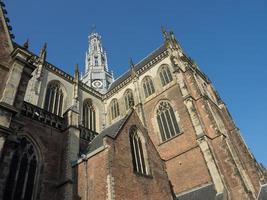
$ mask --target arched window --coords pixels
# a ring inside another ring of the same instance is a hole
[[[163,65],[165,66],[162,66],[159,72],[159,74],[162,86],[165,86],[166,85],[173,80],[172,75],[168,66],[167,65]]]
[[[119,106],[117,99],[114,99],[111,101],[110,108],[111,119],[114,119],[120,115]]]
[[[145,148],[144,143],[141,138],[138,132],[138,130],[134,125],[130,130],[129,137],[130,135],[130,142],[132,158],[133,166],[134,171],[140,174],[148,175],[149,173],[149,169],[146,161],[144,152]]]
[[[93,100],[89,99],[85,101],[84,100],[83,107],[83,122],[85,127],[94,131],[96,130],[96,116],[94,107],[92,103],[92,101]]]
[[[62,114],[63,99],[64,97],[62,89],[59,82],[53,82],[49,84],[48,84],[45,101],[44,108],[46,110],[57,115],[61,116]]]
[[[93,58],[95,59],[95,66],[98,66],[98,57]]]
[[[134,104],[134,99],[132,90],[131,89],[127,89],[124,95],[124,98],[126,110],[127,110],[132,107],[133,107],[135,103]]]
[[[28,141],[24,136],[20,141],[20,143],[18,147],[14,153],[11,161],[10,168],[4,192],[3,200],[33,200],[33,195],[35,190],[38,185],[37,180],[37,164],[38,166],[37,158],[37,154],[35,149],[32,143]]]
[[[154,86],[151,78],[147,76],[143,79],[143,83],[142,86],[143,84],[144,93],[146,98],[155,92]]]
[[[180,130],[174,113],[173,109],[169,103],[164,101],[162,102],[160,102],[158,107],[157,110],[157,120],[159,128],[160,133],[161,135],[162,141],[164,141],[180,133]]]

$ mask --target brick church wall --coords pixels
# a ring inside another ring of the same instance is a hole
[[[157,96],[153,99],[145,103],[144,107],[144,111],[146,120],[146,124],[149,131],[149,134],[153,142],[162,158],[162,159],[166,161],[167,172],[171,182],[174,186],[175,193],[179,193],[195,187],[203,185],[211,182],[211,178],[203,156],[198,146],[196,139],[195,133],[190,117],[183,101],[183,98],[180,92],[179,86],[175,83],[165,91]],[[174,110],[178,112],[180,120],[179,124],[182,131],[182,133],[171,139],[165,142],[161,142],[160,135],[157,125],[156,118],[156,114],[155,110],[157,105],[160,100],[168,100],[171,104]]]
[[[77,184],[75,187],[76,194],[75,195],[77,199],[85,200],[88,199],[106,199],[107,182],[108,166],[108,149],[105,149],[105,150],[98,153],[91,157],[87,160],[79,163],[79,164],[74,167],[75,175],[75,179]]]
[[[111,167],[112,165],[112,175],[114,178],[114,187],[116,198],[121,200],[132,199],[171,199],[171,193],[167,175],[165,170],[165,166],[154,146],[152,142],[149,138],[146,131],[142,126],[138,117],[136,113],[134,113],[127,122],[123,128],[114,142],[112,150],[113,157]],[[129,136],[129,130],[132,125],[136,125],[140,129],[144,136],[146,141],[146,146],[149,164],[149,167],[151,171],[151,177],[145,177],[134,173],[133,170],[132,160],[130,147]]]
[[[39,196],[40,200],[55,199],[59,189],[60,189],[59,185],[61,184],[61,176],[62,162],[61,164],[62,152],[64,147],[63,143],[64,139],[64,135],[60,131],[49,126],[38,122],[34,120],[25,117],[21,117],[22,122],[26,124],[23,129],[19,134],[28,136],[30,138],[35,142],[37,147],[41,153],[41,156],[39,164],[41,168],[38,187],[38,192],[37,196]]]
[[[106,144],[106,149],[89,158],[88,160],[80,163],[76,166],[77,185],[76,190],[78,193],[77,199],[86,199],[86,195],[88,195],[88,199],[118,199],[122,200],[139,199],[171,199],[172,195],[168,178],[165,170],[165,166],[159,155],[148,136],[145,129],[141,125],[136,113],[134,113],[126,123],[126,124],[114,140],[107,137],[104,139]],[[129,129],[132,125],[136,125],[141,130],[146,141],[146,147],[149,161],[149,165],[151,172],[151,176],[144,176],[137,174],[133,171],[133,167],[131,153],[129,138]]]

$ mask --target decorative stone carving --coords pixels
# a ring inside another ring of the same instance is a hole
[[[25,101],[22,110],[21,114],[27,117],[33,118],[33,119],[58,129],[63,129],[65,126],[64,122],[64,118],[49,112],[31,104],[26,102]]]

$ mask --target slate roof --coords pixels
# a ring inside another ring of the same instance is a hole
[[[267,198],[267,184],[265,184],[261,186],[261,189],[258,197],[257,200],[266,200]]]
[[[144,66],[153,59],[159,55],[166,50],[166,45],[165,43],[160,46],[160,47],[155,50],[150,54],[134,66],[134,70],[137,71]],[[119,77],[112,83],[108,89],[108,92],[117,86],[129,77],[131,76],[131,71],[129,68],[129,70]]]
[[[117,135],[125,123],[131,115],[133,112],[133,110],[130,110],[125,117],[124,117],[113,124],[104,129],[99,135],[95,137],[89,145],[86,152],[87,154],[93,151],[102,146],[103,146],[103,138],[107,136],[108,136],[114,139]]]
[[[202,186],[203,187],[196,188],[187,192],[181,193],[183,194],[176,195],[176,200],[215,200],[216,195],[216,191],[215,191],[213,183],[208,185]]]

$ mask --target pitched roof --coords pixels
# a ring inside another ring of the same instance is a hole
[[[213,184],[210,184],[200,187],[194,189],[186,192],[181,193],[183,194],[176,195],[176,199],[179,200],[191,200],[195,199],[200,200],[214,200],[216,195],[216,190],[215,192],[214,186]]]
[[[95,137],[89,145],[86,151],[86,155],[87,154],[93,151],[102,146],[103,146],[103,138],[107,136],[108,136],[114,139],[117,135],[125,123],[131,115],[133,113],[133,109],[129,111],[126,116],[119,120],[113,124],[104,129],[99,135]]]
[[[261,186],[261,189],[259,194],[257,200],[263,200],[267,199],[267,184],[265,184]]]
[[[166,50],[166,45],[165,43],[160,46],[160,47],[155,50],[150,54],[134,66],[134,70],[137,71],[147,64],[149,62],[155,58],[159,55]],[[112,83],[108,89],[108,91],[112,90],[113,89],[129,77],[131,76],[131,71],[129,68],[129,70],[119,77]]]

